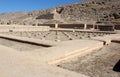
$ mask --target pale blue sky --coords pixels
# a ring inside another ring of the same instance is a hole
[[[57,6],[59,6],[67,4],[71,4],[72,3],[84,1],[85,0],[0,0],[0,13],[9,12],[21,11],[25,11],[29,12],[34,10],[38,10],[50,8]]]

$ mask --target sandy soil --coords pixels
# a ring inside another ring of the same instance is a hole
[[[49,65],[45,63],[41,62],[42,61],[38,58],[37,58],[31,54],[24,52],[19,52],[15,50],[14,50],[11,48],[3,46],[0,45],[0,77],[89,77],[81,74],[66,70],[59,68],[55,66]]]
[[[104,46],[104,47],[98,50],[95,50],[95,52],[90,54],[83,57],[78,57],[71,60],[67,62],[62,62],[58,64],[58,68],[59,67],[73,71],[87,75],[91,77],[120,77],[120,72],[118,71],[113,71],[113,69],[118,61],[120,60],[120,44],[116,43],[113,43],[107,46]],[[120,70],[120,64],[119,67],[116,68],[119,70]]]
[[[5,39],[0,38],[0,45],[3,45],[14,49],[20,51],[32,51],[36,49],[38,49],[45,48],[45,47],[34,45],[20,42],[13,41]]]

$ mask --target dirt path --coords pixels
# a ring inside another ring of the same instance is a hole
[[[58,64],[59,67],[73,71],[87,75],[93,77],[120,77],[120,72],[120,67],[117,67],[117,70],[119,70],[119,71],[116,72],[116,71],[113,71],[113,67],[114,68],[116,63],[120,60],[120,44],[116,43],[113,43],[107,46],[104,46],[104,47],[98,50],[95,51],[97,52],[95,52],[83,57],[79,57],[75,58],[70,61],[66,62],[61,62],[63,63]]]

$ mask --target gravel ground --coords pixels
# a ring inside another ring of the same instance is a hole
[[[43,39],[55,41],[58,40],[64,41],[76,39],[81,39],[84,38],[82,39],[88,38],[100,36],[109,35],[109,33],[94,33],[80,32],[74,32],[60,31],[42,31],[44,32],[38,31],[33,32],[35,31],[25,31],[23,32],[0,32],[1,34],[10,35],[22,37],[34,38],[39,39]]]
[[[119,59],[120,61],[120,44],[116,43],[112,43],[109,45],[105,46],[102,48],[98,50],[94,50],[96,51],[83,57],[78,57],[66,62],[62,62],[58,64],[58,68],[59,67],[73,71],[87,75],[91,77],[120,77],[120,65],[119,65],[120,63],[116,63],[119,62],[120,62]],[[117,71],[113,70],[113,68],[117,69]],[[115,66],[116,65],[118,66]]]

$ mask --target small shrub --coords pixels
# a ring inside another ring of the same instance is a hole
[[[113,13],[113,15],[115,19],[119,19],[120,17],[120,15],[116,14],[118,13]]]

